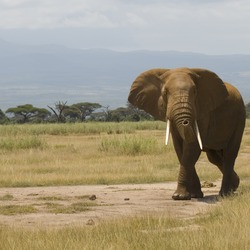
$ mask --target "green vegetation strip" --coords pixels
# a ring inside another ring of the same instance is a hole
[[[5,136],[32,135],[58,135],[81,134],[98,134],[102,133],[113,134],[132,133],[136,130],[165,130],[165,123],[159,121],[155,122],[149,121],[144,121],[142,122],[122,122],[118,123],[112,122],[97,122],[79,123],[53,124],[24,124],[8,125],[0,126],[0,135]]]
[[[61,214],[71,214],[83,212],[90,210],[90,208],[94,206],[98,206],[99,205],[93,202],[78,202],[67,206],[61,205],[63,204],[53,203],[45,203],[46,207],[49,211],[50,213]]]
[[[11,200],[15,197],[14,196],[10,194],[6,194],[2,196],[0,196],[0,201],[6,201]]]
[[[21,214],[36,213],[37,211],[37,209],[30,205],[6,205],[4,206],[0,206],[0,214],[5,215],[12,215]]]
[[[11,138],[12,137],[2,139],[0,142],[0,150],[4,150],[11,151],[29,149],[42,149],[47,147],[47,144],[40,138],[36,136],[27,136],[29,137]]]

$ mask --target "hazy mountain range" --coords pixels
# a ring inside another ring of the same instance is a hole
[[[5,110],[10,107],[23,104],[29,103],[39,107],[46,107],[53,104],[58,101],[68,101],[68,105],[79,102],[97,102],[105,106],[109,106],[113,108],[126,105],[128,93],[131,85],[136,76],[147,69],[160,67],[164,68],[187,67],[194,67],[207,68],[217,73],[222,79],[230,82],[238,88],[242,94],[245,102],[250,102],[250,55],[209,55],[194,53],[188,53],[173,51],[140,51],[122,52],[100,49],[90,49],[86,50],[74,49],[56,45],[32,46],[11,43],[1,40],[0,41],[0,109]]]

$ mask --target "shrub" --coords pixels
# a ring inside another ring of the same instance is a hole
[[[119,136],[107,137],[102,140],[99,149],[104,152],[109,152],[116,153],[124,155],[140,155],[145,154],[156,153],[160,151],[161,150],[155,138],[147,138],[139,136],[132,135],[130,136],[126,135],[124,136]]]
[[[30,149],[37,149],[37,148],[41,149],[46,147],[47,145],[45,142],[36,136],[30,136],[28,137],[15,138],[13,137],[8,138],[0,140],[0,149],[3,150],[14,151],[12,150]]]

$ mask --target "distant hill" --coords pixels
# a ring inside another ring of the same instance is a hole
[[[138,74],[147,69],[161,67],[165,68],[186,67],[194,67],[207,68],[215,72],[224,80],[230,82],[238,88],[244,97],[245,102],[250,102],[250,55],[208,55],[196,53],[188,53],[173,51],[142,51],[119,52],[101,49],[89,49],[87,50],[75,49],[55,45],[31,46],[9,43],[0,39],[0,108],[4,110],[12,106],[29,103],[39,107],[45,107],[48,105],[52,105],[59,100],[66,101],[70,104],[78,102],[97,102],[103,105],[113,107],[124,106],[126,105],[128,93],[132,82]]]

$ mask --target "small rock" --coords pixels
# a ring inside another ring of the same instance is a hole
[[[31,193],[26,196],[38,196],[40,194],[36,193]]]
[[[129,198],[124,198],[125,201],[129,201],[131,199]]]
[[[94,225],[96,223],[92,220],[94,219],[89,219],[86,224],[87,225]]]
[[[96,198],[96,195],[91,195],[89,198],[89,200],[96,200],[97,196]]]
[[[202,185],[201,186],[201,187],[206,188],[216,187],[216,185],[211,182],[205,181],[204,181]]]

